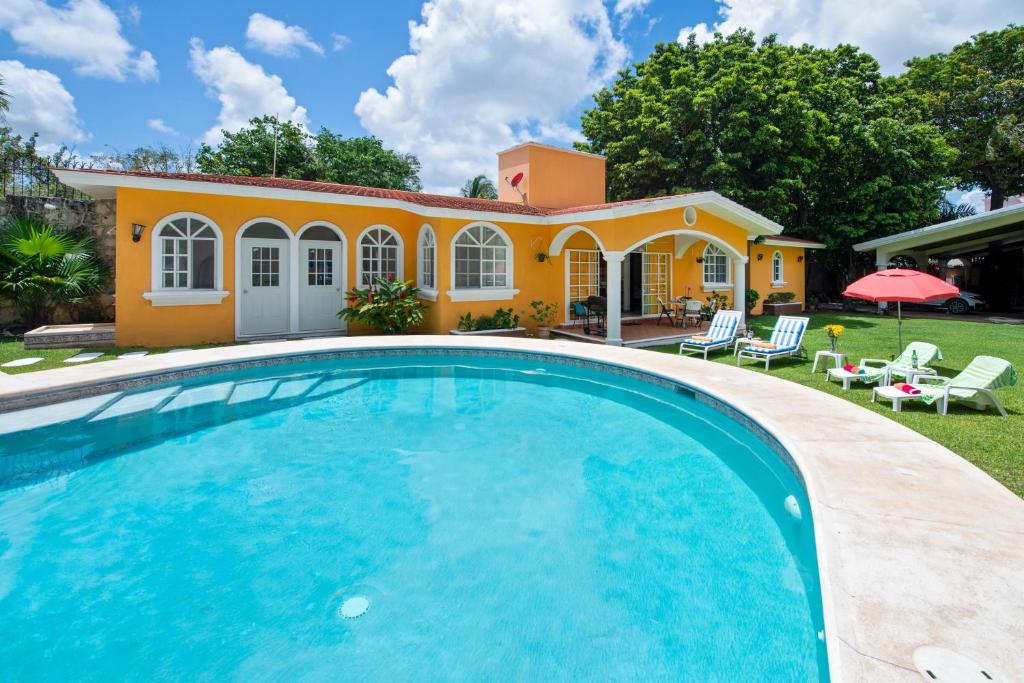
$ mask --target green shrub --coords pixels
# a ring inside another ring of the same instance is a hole
[[[98,291],[106,278],[107,270],[94,253],[92,240],[88,237],[69,233],[56,233],[52,227],[34,219],[21,217],[9,219],[0,230],[0,296],[10,300],[18,310],[24,324],[34,327],[50,321],[56,308],[61,305],[81,303]]]
[[[558,307],[556,303],[545,303],[539,300],[529,302],[533,310],[531,317],[538,326],[552,327],[557,321],[557,309]]]
[[[759,293],[755,289],[747,288],[745,294],[745,299],[747,310],[749,311],[755,307],[760,297]]]
[[[514,314],[514,310],[511,307],[507,309],[498,308],[493,315],[482,315],[474,319],[470,312],[460,316],[457,329],[461,331],[477,331],[519,328],[520,319],[519,315]]]
[[[791,292],[778,292],[769,294],[765,301],[766,304],[787,303],[793,301],[796,295]]]
[[[388,277],[376,277],[371,285],[365,288],[354,288],[345,294],[350,305],[337,313],[339,318],[365,324],[383,334],[403,334],[411,327],[417,326],[423,323],[427,306],[418,297],[419,290],[409,281],[396,280],[390,273]]]

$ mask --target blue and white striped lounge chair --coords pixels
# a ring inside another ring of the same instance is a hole
[[[705,361],[710,351],[727,347],[732,344],[736,336],[741,318],[741,312],[733,310],[720,310],[715,315],[707,331],[699,336],[708,338],[708,342],[691,338],[682,342],[679,347],[679,354],[697,352],[702,352]]]
[[[774,348],[759,348],[752,345],[740,350],[737,356],[737,366],[744,357],[764,362],[766,371],[772,359],[797,355],[806,357],[806,353],[802,345],[802,339],[809,322],[809,317],[781,316],[777,320],[768,343],[774,346]]]

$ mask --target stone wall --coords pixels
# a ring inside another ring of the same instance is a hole
[[[31,216],[52,226],[59,231],[81,231],[93,238],[97,254],[109,266],[110,278],[94,302],[58,311],[55,323],[74,322],[101,322],[114,320],[114,287],[115,223],[116,215],[115,200],[81,200],[54,198],[15,196],[2,196],[0,200],[0,221],[5,221],[8,217]],[[17,325],[17,311],[7,302],[0,299],[0,329]]]

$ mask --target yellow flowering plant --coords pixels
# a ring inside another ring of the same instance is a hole
[[[843,333],[845,328],[838,324],[829,324],[824,327],[829,339],[831,350],[835,353],[838,339]]]

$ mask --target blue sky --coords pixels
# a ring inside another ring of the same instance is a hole
[[[13,99],[7,122],[21,133],[38,130],[45,146],[69,143],[84,155],[160,142],[176,148],[217,138],[220,127],[235,128],[249,116],[268,111],[315,128],[324,126],[347,135],[377,134],[391,147],[416,153],[423,163],[426,188],[449,192],[474,172],[493,172],[495,150],[531,137],[566,145],[578,136],[579,114],[593,90],[612,78],[616,68],[647,55],[656,42],[673,40],[692,29],[701,36],[746,25],[760,34],[777,31],[783,40],[831,45],[843,40],[864,46],[879,58],[887,72],[896,72],[906,57],[948,48],[979,30],[999,28],[1010,20],[1024,21],[1024,4],[1014,0],[977,0],[969,4],[950,0],[863,0],[856,9],[821,0],[581,0],[523,0],[503,4],[464,0],[358,2],[130,2],[126,0],[4,0],[0,9],[0,72]]]

